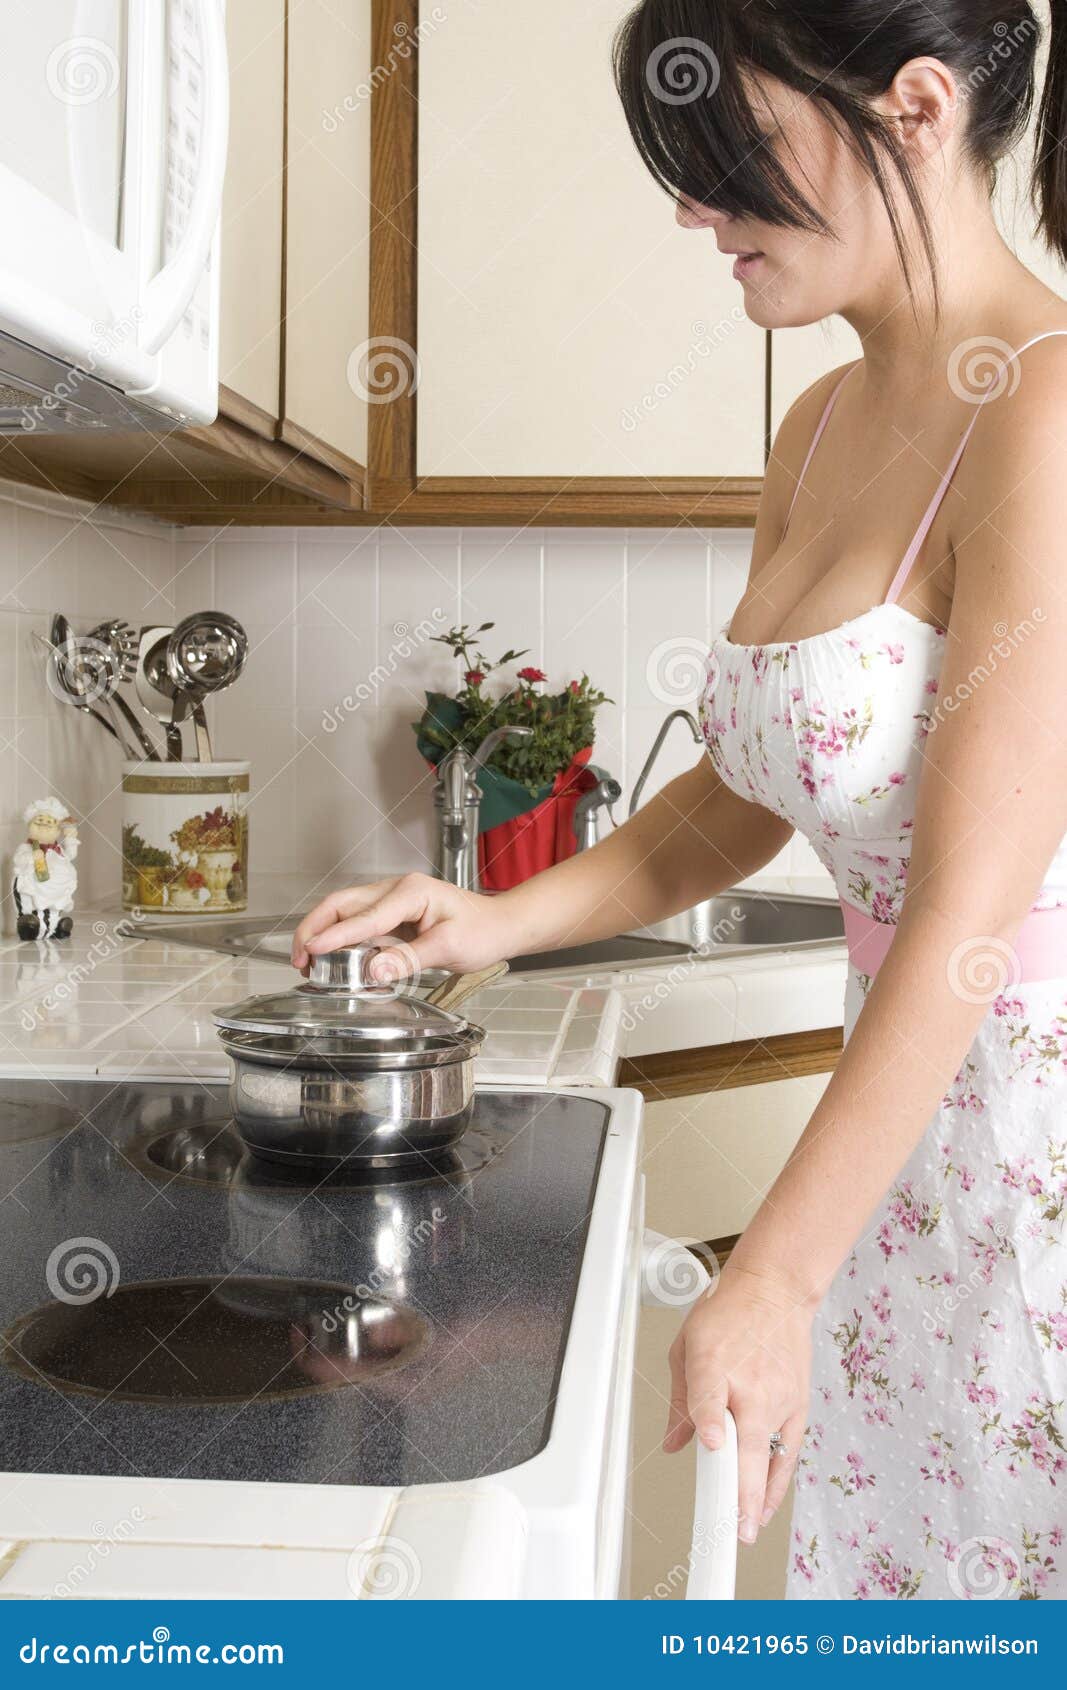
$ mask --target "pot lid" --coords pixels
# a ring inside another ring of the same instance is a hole
[[[314,958],[309,979],[289,991],[250,998],[215,1013],[215,1024],[223,1030],[292,1039],[339,1038],[355,1047],[386,1048],[399,1052],[455,1045],[471,1028],[471,1024],[433,1003],[385,987],[366,984],[366,966],[381,947],[364,944]]]

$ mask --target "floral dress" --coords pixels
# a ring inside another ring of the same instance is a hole
[[[816,1316],[811,1416],[798,1466],[788,1595],[792,1598],[1067,1598],[1067,1247],[1067,976],[995,991],[996,958],[980,942],[956,959],[961,989],[988,1006],[974,1043],[925,1133],[840,1273]],[[806,835],[835,880],[840,896],[883,923],[897,922],[905,886],[924,739],[932,725],[945,640],[942,632],[890,600],[835,630],[795,642],[746,647],[721,636],[713,645],[701,710],[706,747],[721,778],[737,793],[772,810]],[[1067,841],[1048,870],[1038,907],[1067,904]],[[850,966],[845,1009],[846,1039],[862,1007],[869,980]]]

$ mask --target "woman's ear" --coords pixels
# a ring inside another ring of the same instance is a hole
[[[905,145],[922,159],[944,151],[956,128],[961,106],[960,90],[954,74],[940,60],[933,58],[918,58],[902,66],[880,104],[886,116],[898,122]]]

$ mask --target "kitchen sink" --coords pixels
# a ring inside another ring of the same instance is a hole
[[[660,965],[695,954],[704,957],[732,956],[783,949],[815,951],[843,944],[843,920],[837,900],[744,891],[716,896],[663,923],[625,935],[512,959],[512,973],[629,970]],[[292,916],[271,918],[176,922],[142,928],[151,937],[248,958],[288,963],[295,921]],[[424,977],[429,985],[437,973],[428,970]]]

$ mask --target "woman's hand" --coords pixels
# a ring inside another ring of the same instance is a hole
[[[403,945],[382,950],[369,969],[371,978],[384,984],[405,980],[423,968],[444,968],[456,972],[474,971],[513,955],[519,948],[509,922],[503,917],[503,899],[472,893],[424,874],[414,873],[332,893],[303,919],[295,932],[291,954],[294,967],[306,971],[312,958],[344,947],[396,935]]]
[[[673,1454],[686,1446],[694,1432],[710,1450],[721,1448],[725,1438],[724,1414],[728,1407],[737,1422],[740,1470],[738,1535],[751,1544],[784,1499],[794,1468],[808,1413],[812,1313],[784,1284],[748,1271],[725,1267],[714,1291],[695,1305],[670,1350],[671,1400],[664,1449]],[[786,1453],[771,1456],[771,1437],[780,1432]]]

